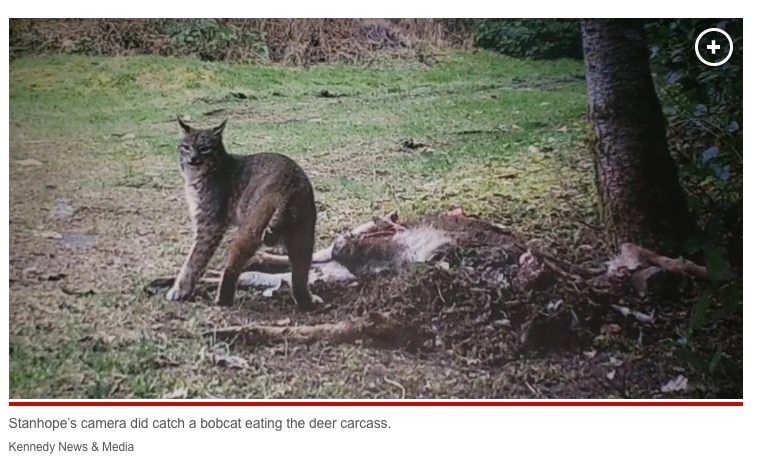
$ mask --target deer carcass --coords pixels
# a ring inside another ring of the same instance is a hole
[[[457,208],[440,215],[428,216],[414,222],[400,223],[397,213],[393,212],[372,220],[338,236],[331,245],[313,254],[309,282],[348,282],[384,271],[398,272],[413,262],[431,262],[445,246],[475,241],[480,244],[502,246],[510,237],[505,226],[465,216],[462,209]],[[256,287],[264,288],[264,295],[269,296],[285,283],[290,286],[291,278],[287,256],[260,251],[253,258],[239,278],[238,288]],[[202,282],[217,283],[220,275],[218,271],[211,270]],[[160,279],[152,281],[148,288],[163,287],[168,279]]]

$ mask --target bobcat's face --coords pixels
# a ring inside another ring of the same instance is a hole
[[[217,127],[211,129],[197,130],[191,127],[178,118],[178,121],[184,133],[178,148],[180,166],[184,173],[196,172],[198,173],[205,172],[214,167],[218,164],[220,157],[227,156],[223,146],[222,133],[227,120]]]
[[[216,145],[214,139],[204,132],[200,132],[188,135],[183,138],[179,145],[179,160],[183,169],[190,167],[199,167],[210,164],[214,161],[216,150]]]

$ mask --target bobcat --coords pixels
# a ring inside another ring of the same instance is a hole
[[[292,295],[300,310],[308,310],[323,301],[309,291],[308,277],[312,258],[317,214],[312,184],[302,168],[287,156],[275,153],[262,153],[246,156],[229,154],[224,147],[222,136],[228,120],[211,129],[195,130],[178,116],[177,120],[183,134],[179,146],[179,164],[185,183],[185,192],[190,214],[194,236],[193,244],[172,287],[165,296],[170,300],[185,300],[191,295],[228,228],[239,227],[231,244],[214,302],[222,307],[232,305],[239,277],[247,263],[262,245],[272,246],[281,244],[285,246],[292,271]]]

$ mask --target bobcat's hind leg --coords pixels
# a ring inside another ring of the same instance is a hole
[[[309,273],[311,266],[314,243],[314,227],[306,228],[303,227],[289,231],[284,234],[284,240],[291,266],[291,288],[293,297],[299,309],[305,311],[312,310],[319,304],[323,303],[323,300],[318,296],[311,294],[309,287]]]
[[[233,240],[228,253],[226,262],[217,290],[215,303],[220,306],[232,306],[239,278],[249,261],[261,246],[264,233],[277,211],[272,202],[261,202],[247,223],[242,226]]]

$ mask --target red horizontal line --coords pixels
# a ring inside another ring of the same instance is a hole
[[[743,406],[743,401],[608,401],[563,401],[559,402],[545,401],[457,401],[453,402],[437,401],[358,401],[354,402],[328,401],[175,401],[94,401],[90,402],[84,401],[11,401],[8,406],[47,407],[65,406],[74,407],[94,406],[98,407],[111,406],[165,406],[198,407],[234,407],[257,406],[323,407],[334,406],[355,406],[359,407],[370,406],[488,406],[492,407],[503,406]]]

